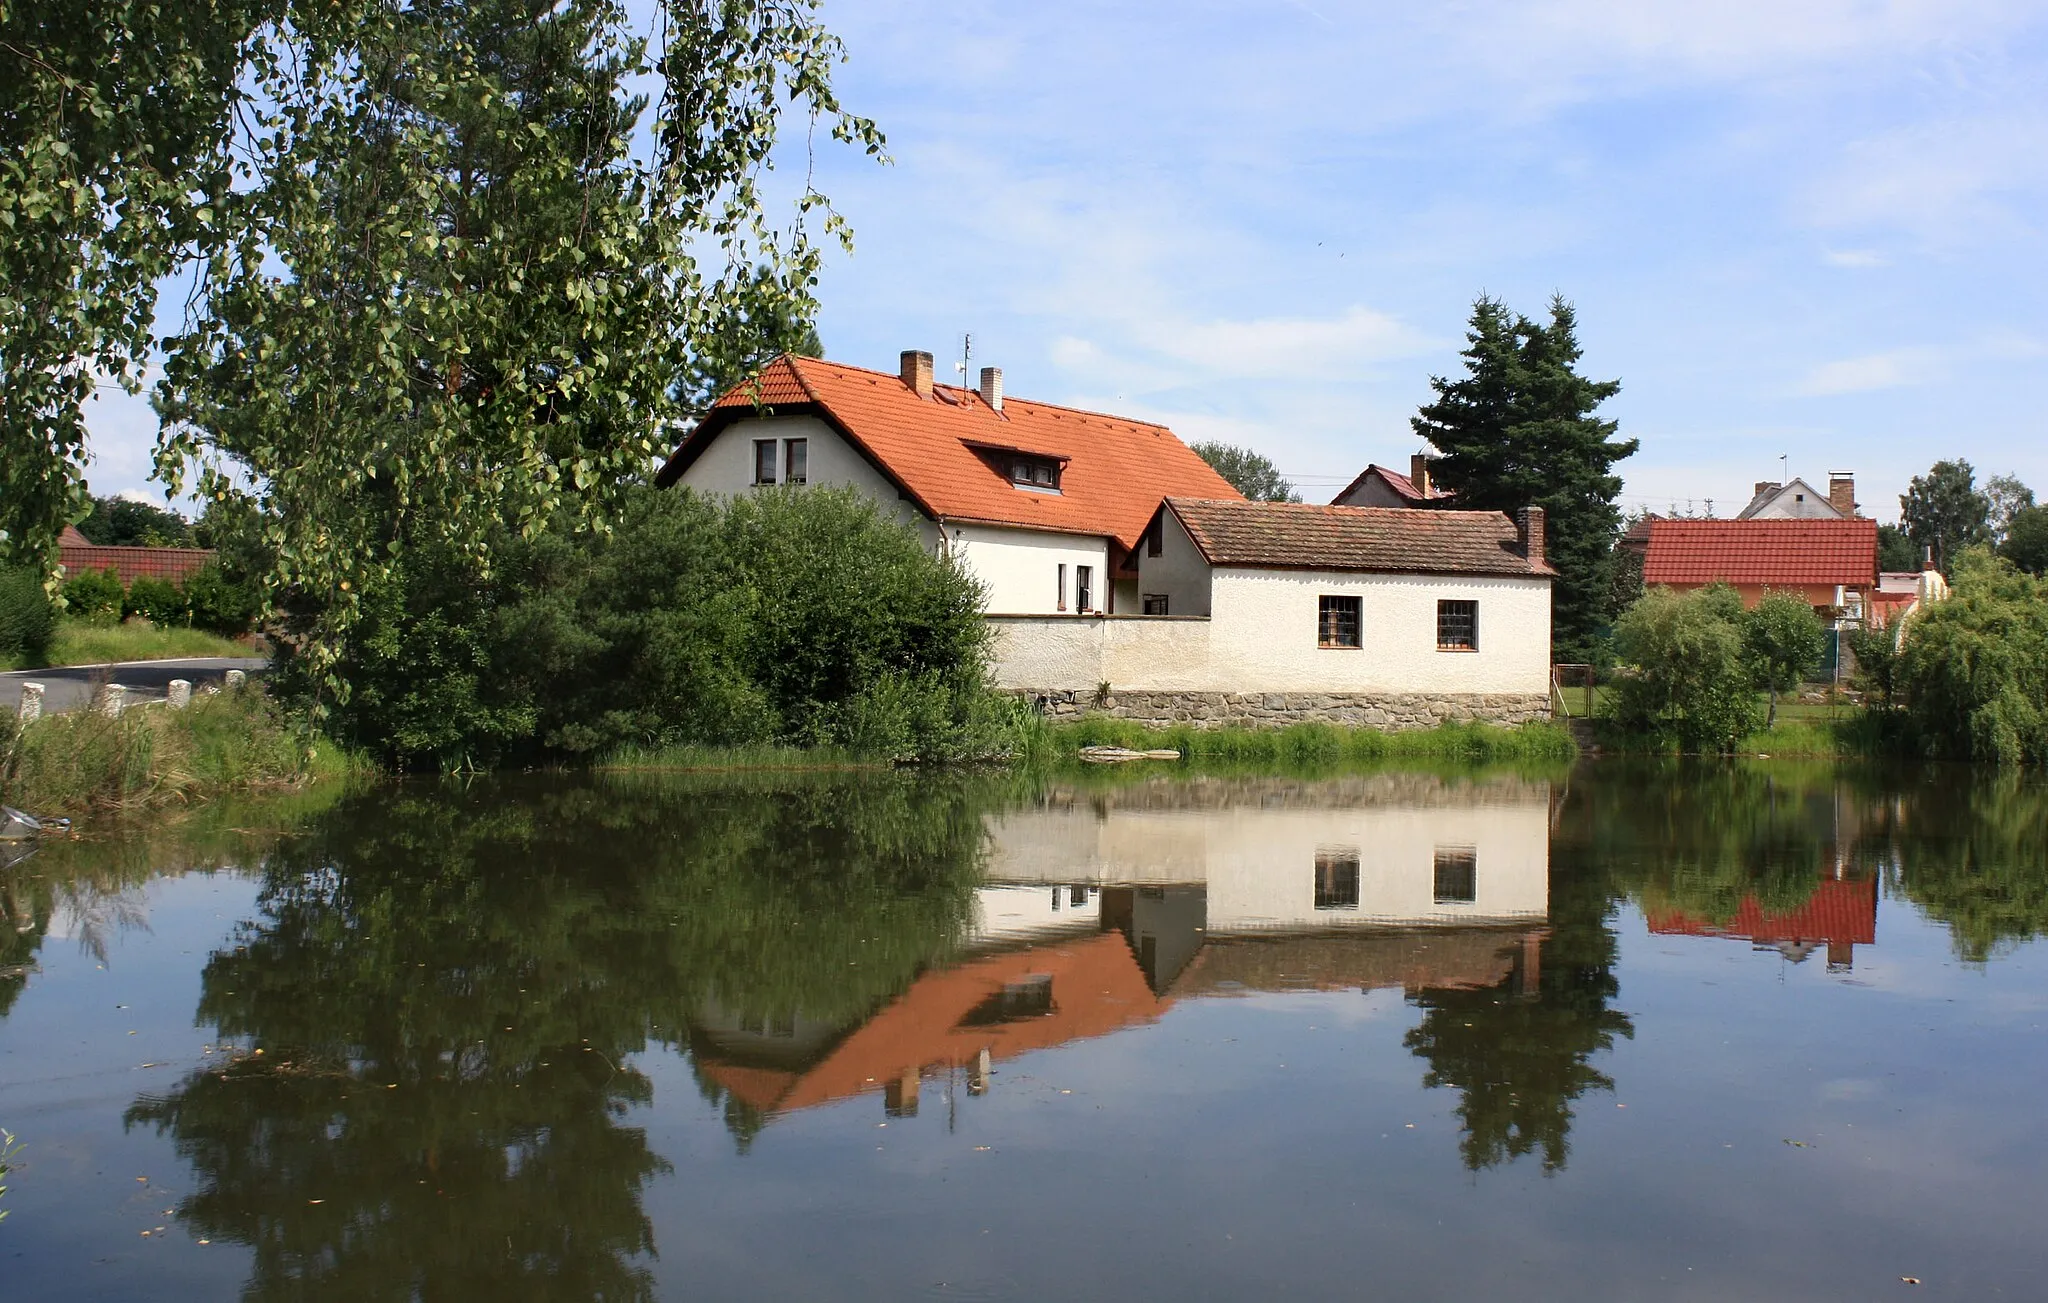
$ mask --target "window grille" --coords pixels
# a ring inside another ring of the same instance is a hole
[[[1354,596],[1321,596],[1319,600],[1319,621],[1318,646],[1326,648],[1360,648],[1361,598]]]

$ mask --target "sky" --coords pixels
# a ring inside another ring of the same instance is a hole
[[[1967,457],[1983,476],[2014,472],[2048,497],[2048,5],[2007,0],[1450,0],[1429,4],[1195,0],[1118,3],[824,0],[823,16],[848,49],[837,83],[846,106],[876,119],[890,138],[887,166],[819,141],[811,161],[817,182],[855,227],[856,247],[827,266],[819,331],[830,358],[891,371],[904,348],[931,350],[945,379],[971,332],[975,365],[1002,365],[1009,394],[1162,421],[1188,440],[1221,439],[1266,453],[1310,501],[1326,501],[1370,461],[1402,468],[1422,446],[1407,424],[1437,375],[1454,374],[1473,297],[1486,292],[1533,316],[1560,292],[1578,307],[1586,373],[1624,386],[1603,411],[1642,446],[1622,467],[1625,509],[1738,511],[1757,480],[1853,470],[1866,514],[1893,520],[1906,481],[1938,458]],[[94,411],[94,491],[147,490],[148,409],[115,394]]]

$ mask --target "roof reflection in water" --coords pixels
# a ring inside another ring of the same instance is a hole
[[[922,1081],[964,1077],[969,1095],[990,1089],[994,1064],[1029,1052],[1156,1021],[1177,1001],[1264,991],[1511,988],[1533,996],[1547,917],[1550,785],[1510,778],[1458,782],[1408,774],[1311,781],[1280,779],[1184,780],[1100,791],[1054,791],[1036,805],[989,817],[988,873],[967,958],[924,975],[867,1019],[850,1027],[791,1021],[771,1026],[712,1007],[700,1011],[693,1036],[700,1071],[751,1110],[772,1115],[878,1090],[892,1116],[916,1112]]]

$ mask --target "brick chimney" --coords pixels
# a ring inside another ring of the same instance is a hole
[[[1545,512],[1543,508],[1531,505],[1518,510],[1514,516],[1517,531],[1518,549],[1534,567],[1545,562]]]
[[[1419,453],[1411,455],[1411,471],[1410,478],[1417,491],[1425,498],[1429,497],[1431,489],[1429,465],[1430,459],[1424,454]]]
[[[930,352],[915,350],[904,350],[900,356],[900,378],[904,384],[922,399],[930,399],[933,391],[933,361]]]
[[[1002,371],[999,367],[985,366],[980,371],[979,393],[986,406],[999,413],[1003,407]]]
[[[1828,494],[1830,505],[1845,518],[1854,518],[1857,514],[1853,472],[1843,471],[1830,471]]]
[[[1761,496],[1766,493],[1774,491],[1782,487],[1778,482],[1768,481],[1757,481],[1754,485],[1753,497]]]

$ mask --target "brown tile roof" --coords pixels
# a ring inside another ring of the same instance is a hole
[[[1867,588],[1875,585],[1877,576],[1877,524],[1870,519],[1651,519],[1643,578],[1645,585],[1697,586],[1717,582],[1754,586],[1840,585]]]
[[[1451,573],[1555,576],[1548,563],[1531,563],[1520,551],[1516,524],[1503,513],[1436,509],[1350,507],[1264,502],[1201,500],[1172,497],[1167,502],[1211,565],[1272,568],[1414,573]]]
[[[936,518],[1023,526],[1106,537],[1132,549],[1164,496],[1235,498],[1238,492],[1164,426],[1009,397],[998,413],[972,389],[935,385],[930,399],[919,398],[897,375],[787,354],[770,363],[759,378],[729,391],[679,447],[656,479],[663,487],[671,485],[724,428],[767,407],[777,414],[815,414],[832,424],[928,514]],[[1018,489],[976,449],[1012,449],[1065,461],[1059,494]]]

